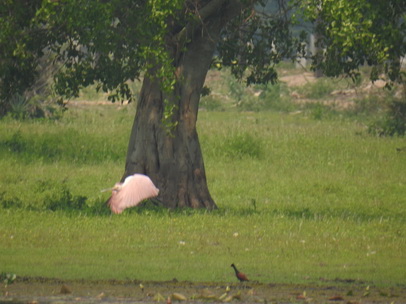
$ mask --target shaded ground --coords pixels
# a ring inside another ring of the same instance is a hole
[[[262,284],[253,282],[241,283],[203,283],[181,282],[172,281],[168,282],[111,281],[65,281],[53,279],[33,278],[19,278],[15,283],[7,287],[1,286],[0,303],[127,303],[175,303],[179,302],[190,303],[219,303],[223,302],[242,303],[344,303],[348,304],[387,303],[406,303],[406,287],[386,288],[369,287],[355,282],[330,282],[326,285],[321,286],[276,284]]]

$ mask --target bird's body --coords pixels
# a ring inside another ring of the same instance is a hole
[[[110,200],[109,198],[108,204],[113,213],[119,214],[123,212],[127,208],[138,205],[142,201],[149,198],[155,197],[158,195],[159,191],[148,176],[141,174],[135,174],[127,177],[124,181],[124,183],[116,183],[112,190],[112,194]]]
[[[231,264],[231,268],[232,266],[234,270],[236,275],[237,279],[242,282],[245,281],[249,281],[246,275],[243,273],[239,271],[238,270],[234,264]]]

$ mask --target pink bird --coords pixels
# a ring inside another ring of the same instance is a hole
[[[123,183],[116,183],[112,189],[112,194],[110,200],[109,198],[108,204],[113,213],[118,214],[122,213],[124,209],[138,205],[142,201],[149,198],[155,197],[158,195],[159,191],[148,176],[141,174],[133,174],[135,175],[127,176]]]

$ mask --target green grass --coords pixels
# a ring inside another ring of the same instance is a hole
[[[110,279],[170,280],[175,277],[180,280],[203,281],[233,281],[229,264],[234,262],[250,275],[251,280],[294,283],[306,281],[317,282],[321,276],[327,280],[342,279],[352,279],[383,284],[404,284],[404,274],[401,270],[405,264],[401,254],[404,244],[399,244],[401,225],[389,221],[360,223],[338,218],[319,220],[273,214],[248,214],[235,213],[220,215],[216,214],[168,215],[126,214],[120,217],[70,217],[62,214],[13,211],[7,211],[2,224],[9,226],[7,236],[2,236],[1,262],[5,269],[23,275],[41,276],[65,278]]]
[[[382,286],[406,285],[404,270],[406,266],[406,153],[395,150],[406,145],[405,138],[379,138],[368,135],[366,128],[352,121],[313,120],[303,116],[265,112],[199,112],[198,128],[204,156],[209,186],[219,209],[212,212],[185,210],[172,211],[153,208],[134,208],[118,216],[111,216],[103,204],[108,195],[99,190],[109,187],[119,180],[123,171],[127,143],[134,114],[134,107],[94,107],[90,108],[72,108],[58,121],[18,121],[7,119],[0,121],[0,272],[12,272],[22,276],[39,276],[72,279],[102,279],[177,280],[231,282],[235,280],[230,264],[234,262],[253,280],[276,283],[318,283],[349,279]]]
[[[343,81],[339,81],[335,79],[326,78],[322,78],[317,81],[313,83],[310,83],[304,86],[302,86],[297,89],[300,95],[301,93],[305,98],[317,100],[328,98],[331,93],[335,90],[337,90],[338,85],[339,86],[343,87]],[[344,84],[348,85],[348,81]]]

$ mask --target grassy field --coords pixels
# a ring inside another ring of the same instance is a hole
[[[78,106],[70,108],[60,120],[18,121],[4,118],[0,123],[0,272],[15,273],[20,276],[37,276],[70,279],[99,279],[178,280],[228,282],[236,281],[230,263],[235,263],[251,280],[263,283],[293,283],[356,282],[381,286],[406,286],[406,152],[396,150],[406,146],[405,137],[375,137],[368,134],[364,125],[349,119],[316,119],[310,115],[273,112],[202,111],[199,115],[198,128],[204,155],[209,186],[219,209],[212,212],[187,210],[164,210],[151,207],[134,208],[118,216],[112,216],[103,204],[109,195],[99,191],[111,186],[120,179],[123,170],[128,138],[135,110],[134,106]]]

